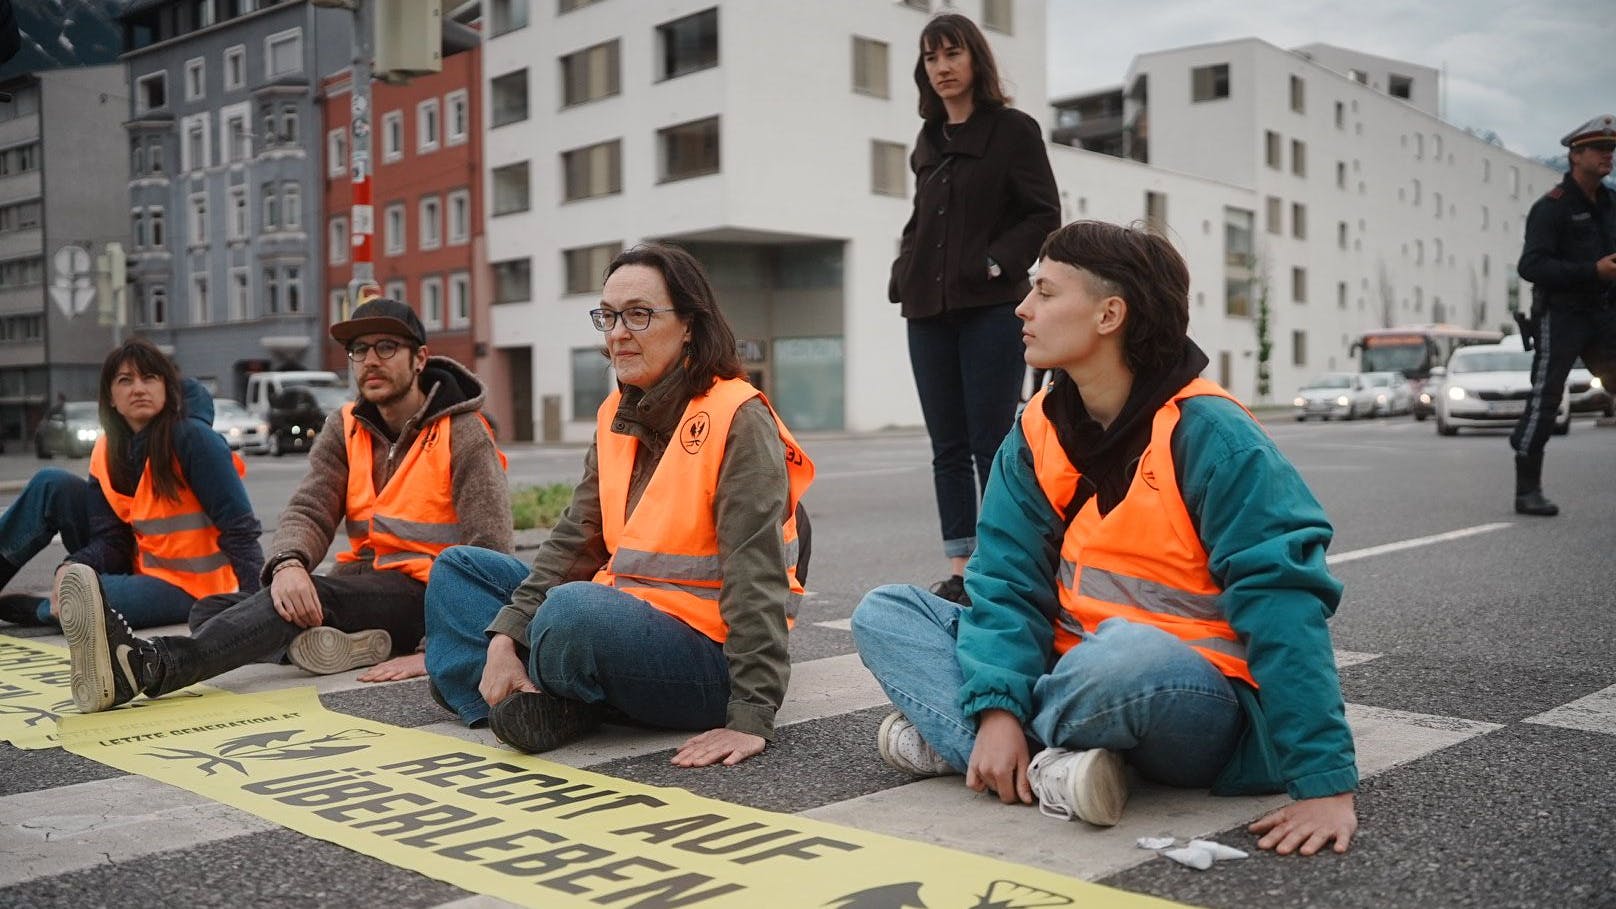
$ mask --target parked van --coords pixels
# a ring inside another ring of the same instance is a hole
[[[244,404],[248,412],[258,419],[267,422],[269,417],[272,399],[285,389],[297,386],[330,387],[346,389],[346,382],[336,372],[304,370],[300,371],[271,371],[255,373],[248,376]]]

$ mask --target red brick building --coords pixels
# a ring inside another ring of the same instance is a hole
[[[486,334],[488,298],[483,232],[480,78],[480,47],[444,57],[441,72],[400,85],[372,84],[372,192],[375,222],[372,244],[376,282],[388,297],[404,300],[414,308],[426,328],[432,353],[448,356],[481,373],[488,348]],[[325,187],[321,225],[329,254],[324,270],[324,302],[328,324],[345,318],[347,285],[352,275],[351,188],[348,175],[350,144],[350,71],[344,70],[323,80],[321,99],[325,132],[320,141]],[[343,372],[348,366],[343,348],[328,339],[320,358],[327,368]],[[490,394],[491,417],[508,426],[507,403]]]

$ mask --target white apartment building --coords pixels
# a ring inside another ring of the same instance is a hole
[[[586,311],[596,305],[603,267],[619,249],[650,238],[689,247],[707,266],[754,378],[794,430],[865,430],[922,422],[908,362],[905,323],[885,298],[889,267],[912,202],[907,158],[919,124],[912,73],[918,35],[931,13],[951,8],[983,24],[1016,105],[1046,124],[1044,0],[644,0],[490,0],[485,51],[487,250],[493,273],[493,383],[532,408],[538,440],[584,442],[611,380]],[[1468,137],[1420,108],[1426,69],[1363,57],[1364,82],[1254,39],[1139,56],[1127,76],[1123,122],[1142,162],[1053,144],[1050,151],[1066,219],[1149,220],[1165,227],[1191,264],[1193,333],[1212,359],[1210,374],[1246,400],[1255,400],[1257,343],[1251,277],[1266,274],[1271,319],[1273,396],[1281,400],[1306,375],[1347,365],[1351,332],[1382,323],[1381,289],[1389,288],[1394,320],[1504,323],[1524,210],[1557,177],[1545,168]],[[1409,100],[1391,98],[1371,83],[1394,74],[1412,77]]]

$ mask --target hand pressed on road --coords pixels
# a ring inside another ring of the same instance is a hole
[[[271,578],[270,593],[273,606],[281,618],[301,628],[317,627],[323,624],[323,611],[315,588],[308,572],[301,564],[294,563],[289,567],[277,567]]]
[[[1261,835],[1257,846],[1262,849],[1273,849],[1277,854],[1286,855],[1297,852],[1305,856],[1314,854],[1334,840],[1334,852],[1345,853],[1357,828],[1354,795],[1349,792],[1332,796],[1296,801],[1272,812],[1250,825],[1247,831]]]
[[[511,694],[519,691],[538,692],[538,688],[529,677],[522,659],[516,654],[516,641],[506,635],[495,633],[490,640],[484,671],[479,686],[479,693],[491,708]]]
[[[1025,735],[1020,722],[1014,715],[1003,709],[984,710],[979,716],[977,737],[970,756],[965,785],[979,793],[991,788],[1005,804],[1021,803],[1031,805],[1034,799],[1027,773],[1029,758]]]
[[[356,678],[361,682],[374,682],[395,681],[426,676],[424,653],[413,653],[407,655],[396,657],[375,665]]]
[[[684,767],[702,767],[721,762],[728,766],[732,766],[760,753],[766,748],[766,740],[756,735],[726,728],[720,728],[701,733],[684,742],[671,760],[674,765]]]

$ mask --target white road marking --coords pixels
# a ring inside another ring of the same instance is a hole
[[[1365,663],[1379,658],[1381,654],[1338,650],[1334,652],[1336,663],[1338,669]]]
[[[1464,538],[1513,526],[1513,522],[1494,522],[1437,534],[1329,555],[1326,560],[1328,564],[1334,565],[1357,560]]]
[[[1616,686],[1611,686],[1572,702],[1528,718],[1524,722],[1616,736]]]
[[[851,618],[843,618],[812,623],[817,626],[844,631],[851,631]]]

